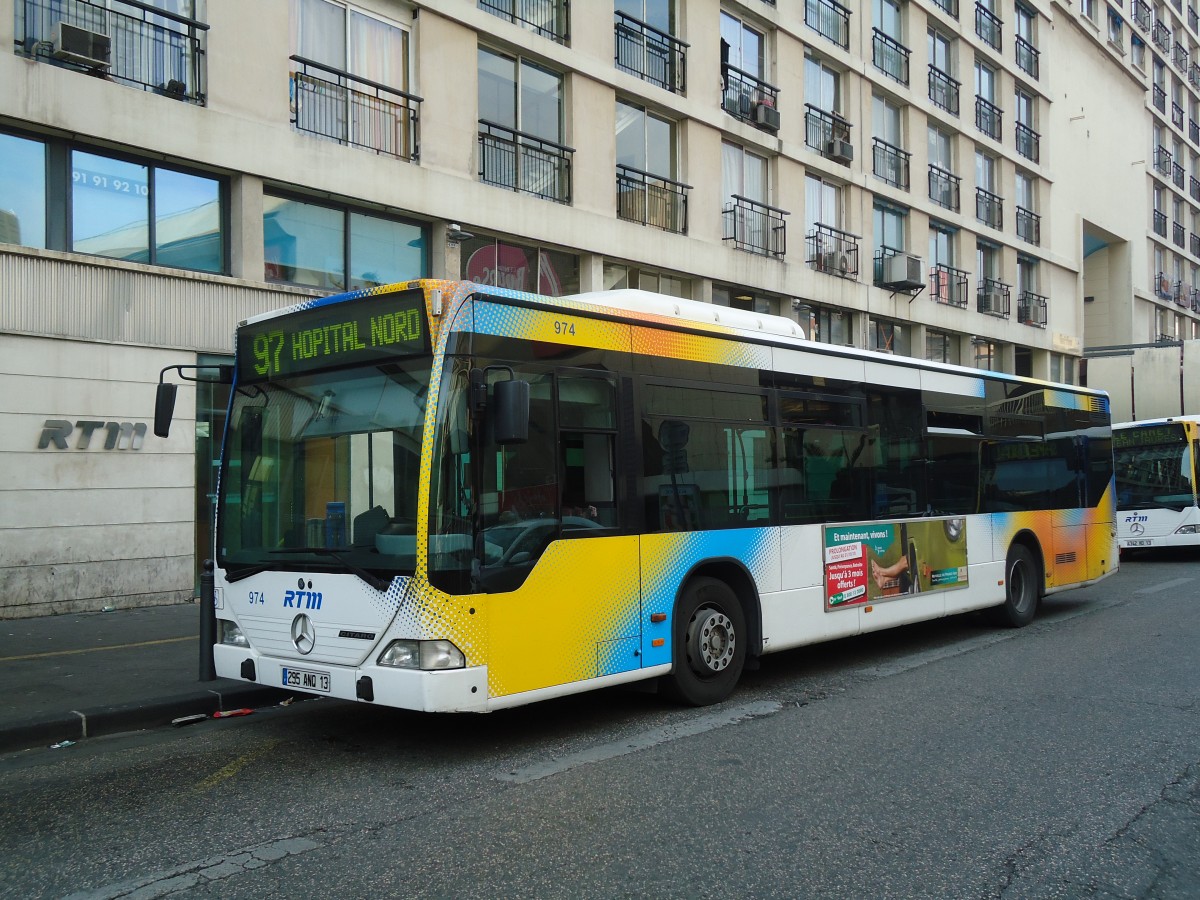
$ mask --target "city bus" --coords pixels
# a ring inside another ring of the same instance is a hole
[[[1197,458],[1200,453],[1200,416],[1181,416],[1118,424],[1113,426],[1118,532],[1120,549],[1131,549],[1200,546],[1200,515]]]
[[[967,611],[982,611],[1003,626],[1025,626],[1045,595],[1097,581],[1117,570],[1109,399],[1101,392],[813,342],[792,319],[635,291],[612,291],[553,298],[466,282],[417,280],[313,300],[239,324],[219,479],[215,554],[216,674],[302,692],[421,711],[490,711],[603,687],[646,681],[687,705],[719,703],[764,654]],[[156,413],[155,434],[168,432],[173,384],[163,383]]]

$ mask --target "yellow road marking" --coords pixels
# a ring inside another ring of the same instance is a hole
[[[194,794],[210,790],[238,774],[242,769],[262,755],[268,752],[281,742],[280,739],[269,739],[251,751],[241,756],[197,784],[193,789]]]
[[[64,650],[4,657],[0,657],[0,663],[6,662],[37,659],[102,651],[126,649],[159,645],[198,640],[195,636],[162,639],[119,645],[110,645],[87,648]]]

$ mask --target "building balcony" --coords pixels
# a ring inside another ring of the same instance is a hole
[[[1185,179],[1185,171],[1182,165],[1177,162],[1172,162],[1172,174],[1171,176],[1173,184],[1180,189],[1184,189]]]
[[[569,0],[478,0],[478,7],[498,17],[526,28],[541,36],[565,45],[569,43]]]
[[[1172,298],[1172,286],[1170,280],[1165,273],[1161,271],[1157,273],[1155,280],[1155,295],[1162,299],[1169,300]]]
[[[673,93],[684,93],[686,88],[686,50],[689,45],[673,36],[620,12],[615,12],[615,67]]]
[[[1170,150],[1163,146],[1160,146],[1155,149],[1153,160],[1154,169],[1160,174],[1167,178],[1171,177],[1172,165],[1172,155]]]
[[[1200,257],[1200,235],[1193,233],[1190,236],[1189,248],[1190,252],[1193,256]]]
[[[835,0],[805,0],[805,24],[844,49],[849,48],[849,22],[850,10]]]
[[[786,252],[786,227],[784,218],[789,212],[734,194],[731,203],[726,204],[723,210],[723,240],[732,241],[735,248],[760,255],[782,258]]]
[[[1015,125],[1015,141],[1017,152],[1022,156],[1037,164],[1040,160],[1040,135],[1030,127],[1018,121]]]
[[[928,79],[929,98],[934,105],[956,116],[959,114],[959,103],[960,83],[930,63]]]
[[[1200,65],[1195,62],[1192,62],[1188,69],[1187,77],[1190,84],[1195,87],[1200,87]]]
[[[957,308],[966,308],[968,304],[969,288],[969,276],[967,272],[944,264],[937,264],[930,268],[929,283],[929,288],[931,299],[940,304],[951,306]]]
[[[907,190],[909,186],[910,159],[911,154],[878,138],[873,138],[873,171],[874,175],[890,185]]]
[[[1165,114],[1166,110],[1166,93],[1164,88],[1159,85],[1155,84],[1152,89],[1152,102],[1154,107]]]
[[[977,1],[975,9],[975,26],[976,34],[988,45],[998,51],[1002,49],[1002,20]]]
[[[1010,295],[1011,289],[1009,285],[1000,281],[989,278],[982,278],[979,283],[977,293],[977,310],[982,313],[1000,318],[1006,319],[1010,318]]]
[[[110,9],[105,0],[24,0],[15,4],[15,37],[17,54],[46,63],[95,75],[110,81],[200,105],[205,104],[205,41],[209,25],[137,0],[123,0],[120,11]]]
[[[909,64],[910,50],[893,37],[886,34],[878,28],[874,28],[872,42],[872,61],[875,67],[894,80],[905,85],[909,84]]]
[[[1047,325],[1048,298],[1028,291],[1020,293],[1018,300],[1018,323],[1045,329]]]
[[[1026,39],[1018,35],[1015,39],[1015,60],[1018,66],[1035,80],[1039,79],[1040,63],[1040,52]]]
[[[399,159],[414,161],[419,158],[419,109],[423,98],[298,56],[291,56],[297,67],[291,74],[291,121],[298,130]]]
[[[1173,102],[1171,110],[1171,122],[1178,129],[1183,130],[1184,126],[1184,108],[1179,104]]]
[[[1002,198],[982,188],[976,188],[976,215],[980,221],[1000,231],[1003,227],[1003,202]]]
[[[1171,32],[1168,26],[1162,21],[1155,21],[1151,34],[1153,42],[1165,53],[1169,53],[1171,46]]]
[[[1133,22],[1144,31],[1148,33],[1152,30],[1152,18],[1151,7],[1143,0],[1133,0],[1132,6]]]
[[[1189,65],[1189,52],[1185,44],[1176,42],[1172,56],[1172,59],[1177,69],[1186,75]]]
[[[851,124],[836,113],[822,110],[810,104],[806,104],[806,145],[832,161],[849,166],[853,159],[853,146],[850,141]]]
[[[1182,281],[1175,281],[1172,286],[1172,294],[1171,298],[1174,303],[1179,306],[1186,309],[1192,309],[1196,291],[1190,286]]]
[[[574,149],[485,120],[479,120],[479,177],[482,182],[569,205],[572,195],[572,164]]]
[[[1181,249],[1185,247],[1186,241],[1186,230],[1183,224],[1178,222],[1172,222],[1172,240],[1175,245]]]
[[[1167,218],[1165,213],[1155,210],[1153,213],[1153,221],[1152,228],[1154,233],[1164,238],[1167,236]]]
[[[933,0],[934,4],[953,18],[958,20],[959,14],[959,4],[958,0]]]
[[[1200,33],[1200,15],[1194,7],[1189,7],[1187,11],[1187,19],[1188,27],[1191,28],[1194,33]]]
[[[724,65],[723,70],[723,91],[722,106],[727,113],[773,134],[779,130],[780,119],[777,107],[779,89],[758,78],[731,65]]]
[[[1001,140],[1002,124],[1002,110],[996,105],[982,97],[976,97],[975,121],[978,130],[996,140]]]
[[[1016,230],[1019,238],[1034,245],[1040,245],[1040,215],[1019,206],[1016,209]]]
[[[1189,124],[1188,131],[1189,139],[1195,144],[1200,144],[1200,124],[1194,119],[1189,118]]]
[[[668,178],[651,174],[628,166],[618,165],[616,175],[617,215],[621,219],[679,234],[687,234],[687,193],[691,186]]]
[[[943,208],[957,212],[960,208],[960,188],[961,178],[935,165],[930,165],[928,180],[930,198],[934,203]]]
[[[857,280],[859,273],[859,236],[834,227],[818,223],[806,236],[806,264],[817,271],[837,277],[853,280]]]

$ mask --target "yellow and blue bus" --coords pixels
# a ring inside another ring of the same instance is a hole
[[[488,711],[597,688],[650,679],[687,704],[710,704],[728,697],[744,668],[766,653],[978,609],[1010,627],[1030,622],[1043,596],[1096,581],[1117,569],[1110,419],[1106,394],[1084,389],[811,342],[792,320],[630,290],[552,298],[463,282],[421,280],[313,300],[244,322],[237,328],[233,388],[220,469],[215,563],[218,675],[346,699],[424,711]]]
[[[1118,516],[1118,538],[1121,549],[1141,549],[1200,546],[1200,487],[1197,458],[1200,453],[1200,416],[1179,416],[1113,425],[1113,438]]]

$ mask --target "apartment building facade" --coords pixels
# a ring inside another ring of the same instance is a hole
[[[1155,185],[1190,204],[1193,198],[1146,159],[1155,112],[1150,47],[1142,68],[1112,46],[1086,10],[1069,3],[1002,0],[872,0],[852,9],[834,0],[354,0],[0,0],[0,38],[12,37],[13,52],[0,57],[0,212],[0,617],[176,602],[192,596],[198,562],[211,554],[211,506],[224,396],[204,383],[181,391],[175,430],[167,441],[148,434],[153,385],[166,366],[227,360],[238,320],[315,295],[418,276],[462,278],[556,295],[629,286],[797,318],[813,340],[1074,382],[1087,329],[1137,328],[1164,303],[1155,291],[1158,270],[1195,280],[1196,248],[1162,239],[1149,212]],[[1200,145],[1167,121],[1192,154]],[[1192,318],[1172,297],[1170,313]]]

